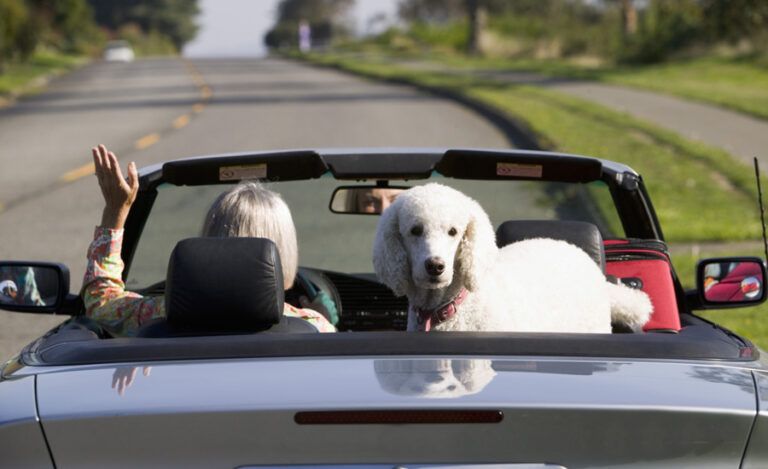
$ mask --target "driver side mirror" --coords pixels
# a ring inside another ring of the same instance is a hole
[[[697,290],[699,294],[700,307],[707,309],[727,308],[753,306],[762,303],[766,298],[765,280],[766,276],[766,268],[762,259],[755,257],[736,257],[732,258],[719,258],[707,259],[700,261],[697,267]]]
[[[38,313],[50,313],[59,312],[69,293],[69,269],[62,264],[56,263],[17,261],[0,261],[0,309],[11,311]]]

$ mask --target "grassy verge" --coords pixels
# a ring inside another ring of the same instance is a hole
[[[608,70],[598,73],[596,77],[603,81],[644,88],[710,103],[729,108],[761,118],[768,119],[768,67],[742,60],[730,59],[702,59],[698,60],[653,66]]]
[[[36,80],[49,75],[69,70],[83,63],[85,59],[81,57],[72,56],[51,52],[38,52],[26,63],[8,64],[0,75],[0,96],[5,95],[13,95],[34,90]]]
[[[495,107],[516,120],[524,122],[548,148],[620,161],[627,164],[643,174],[668,242],[730,241],[760,238],[760,227],[757,213],[751,168],[737,161],[725,152],[686,140],[671,132],[592,103],[542,88],[516,85],[505,85],[464,74],[450,74],[397,66],[385,61],[368,61],[335,56],[310,56],[313,61],[335,66],[370,77],[395,79],[445,89],[468,96]]]
[[[430,61],[459,69],[465,69],[533,71],[549,76],[594,80],[646,89],[724,107],[764,119],[768,119],[768,66],[748,59],[730,58],[706,58],[654,65],[612,67],[608,66],[588,67],[559,60],[546,61],[523,59],[473,58],[448,54],[433,54],[425,57]]]

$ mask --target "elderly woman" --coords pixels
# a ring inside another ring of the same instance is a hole
[[[87,316],[97,321],[113,335],[134,335],[140,326],[150,320],[166,316],[163,298],[142,296],[136,293],[126,291],[122,278],[123,263],[120,255],[125,221],[138,192],[138,174],[133,161],[128,166],[128,179],[124,178],[116,157],[102,145],[92,149],[96,175],[105,201],[101,225],[95,229],[94,239],[88,250],[88,260],[82,291]],[[208,212],[204,223],[203,236],[222,237],[262,237],[274,240],[280,254],[286,290],[292,286],[298,267],[296,232],[289,209],[279,195],[252,181],[238,185],[218,197]],[[319,313],[307,306],[321,308],[320,302],[316,305],[307,301],[301,304],[306,308],[298,308],[286,303],[283,315],[306,319],[322,332],[334,332],[335,328]]]

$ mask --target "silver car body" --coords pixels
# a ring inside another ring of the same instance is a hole
[[[76,366],[57,369],[30,367],[18,371],[0,386],[0,449],[4,467],[31,466],[50,467],[43,432],[58,467],[123,467],[128,459],[133,466],[235,467],[256,465],[383,464],[393,466],[420,463],[547,463],[571,467],[765,467],[768,412],[768,375],[762,362],[735,365],[689,361],[514,358],[340,358],[296,358],[132,364],[127,367],[151,365],[151,375],[138,377],[122,395],[112,387],[113,377],[127,366]],[[293,420],[298,411],[329,411],[365,409],[395,410],[466,409],[498,410],[504,414],[501,423],[299,425]],[[458,379],[454,370],[473,370]],[[445,391],[449,385],[457,385],[457,392]]]
[[[0,368],[0,467],[334,467],[461,467],[566,468],[599,467],[646,468],[768,467],[768,364],[754,345],[689,314],[686,328],[694,332],[611,335],[485,333],[407,334],[396,332],[355,332],[304,338],[254,335],[189,338],[124,338],[104,340],[77,328],[38,340]],[[442,149],[398,154],[376,171],[390,171],[388,166],[406,160],[411,175],[429,174]],[[322,158],[347,179],[362,179],[349,161],[358,162],[357,150],[322,152]],[[642,181],[626,166],[602,160],[603,170],[629,191],[643,196]],[[641,200],[637,207],[647,207],[651,218],[635,228],[651,238],[657,228],[651,206]],[[142,170],[143,183],[152,185],[161,179],[162,166]],[[197,161],[191,158],[176,166],[177,172],[193,168]],[[241,162],[260,155],[233,155]],[[219,159],[199,159],[213,168]],[[413,162],[421,158],[427,161],[423,167]],[[442,421],[429,420],[438,412]]]

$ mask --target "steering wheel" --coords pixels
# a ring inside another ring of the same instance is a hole
[[[286,291],[286,302],[298,307],[302,307],[298,299],[302,296],[306,297],[310,302],[320,301],[326,311],[319,311],[334,325],[338,323],[341,312],[341,299],[338,291],[330,280],[321,271],[314,269],[300,267],[297,273],[294,285],[290,290]]]

